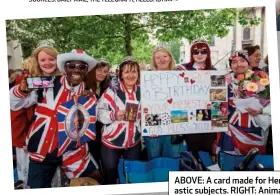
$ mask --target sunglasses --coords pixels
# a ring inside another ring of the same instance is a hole
[[[86,70],[88,68],[88,64],[84,63],[79,64],[71,63],[66,63],[65,66],[66,67],[71,70],[73,70],[77,68],[81,70]]]
[[[203,50],[194,49],[196,50],[193,50],[192,54],[194,55],[198,55],[200,52],[200,54],[205,55],[208,53],[206,49],[201,49]]]

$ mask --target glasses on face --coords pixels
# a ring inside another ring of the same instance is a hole
[[[198,49],[194,49],[192,53],[194,55],[198,55],[199,53],[203,55],[206,55],[207,54],[207,50],[205,49],[200,50]]]
[[[71,62],[67,63],[66,62],[65,67],[66,67],[71,70],[73,70],[77,68],[81,70],[86,70],[88,68],[88,64],[84,63],[76,63],[78,64],[74,63],[69,63]]]

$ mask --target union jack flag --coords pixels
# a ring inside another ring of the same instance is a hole
[[[228,132],[218,133],[216,142],[214,150],[216,150],[216,155],[221,151],[225,151],[230,153],[237,154],[245,155],[253,148],[258,148],[260,153],[261,154],[265,153],[264,133],[261,127],[255,122],[254,117],[246,113],[242,113],[237,110],[233,101],[234,97],[234,93],[232,91],[231,85],[229,85],[229,123],[229,127]]]
[[[90,141],[91,140],[95,140],[96,136],[96,99],[97,98],[93,97],[89,99],[85,97],[81,96],[74,96],[74,98],[67,102],[58,106],[57,110],[58,128],[58,138],[59,142],[58,153],[59,156],[68,151],[76,148]]]

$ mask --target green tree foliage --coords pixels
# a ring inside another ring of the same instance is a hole
[[[173,46],[170,48],[178,63],[179,57],[179,53],[178,42],[181,38],[185,38],[191,41],[198,37],[202,37],[209,38],[213,36],[223,37],[227,35],[230,27],[234,25],[236,21],[243,25],[255,25],[260,23],[260,18],[248,18],[248,9],[244,10],[230,9],[222,9],[218,10],[197,10],[169,12],[145,13],[88,16],[70,17],[44,18],[34,19],[8,20],[6,23],[7,39],[19,40],[22,44],[24,57],[29,56],[40,40],[54,40],[54,46],[61,52],[67,52],[74,48],[79,48],[83,49],[97,58],[106,58],[113,64],[118,64],[124,56],[131,55],[143,62],[148,63],[150,62],[153,46],[151,42],[156,40],[162,42],[166,42],[173,43]]]

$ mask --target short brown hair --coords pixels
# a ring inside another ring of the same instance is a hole
[[[256,46],[248,46],[243,49],[246,50],[247,50],[248,54],[248,56],[251,56],[256,50],[260,50],[260,46],[258,45],[254,45]]]
[[[138,82],[140,79],[140,66],[136,60],[130,57],[126,59],[119,65],[119,80],[122,81],[123,79],[121,78],[122,74],[123,71],[126,66],[130,66],[129,67],[130,70],[134,68],[135,66],[138,72]]]

